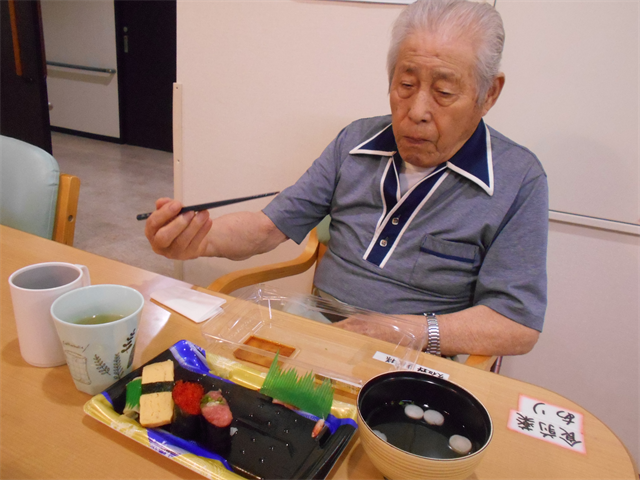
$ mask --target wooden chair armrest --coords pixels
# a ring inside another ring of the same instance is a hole
[[[221,293],[228,294],[240,288],[286,277],[298,274],[306,271],[316,262],[319,243],[316,230],[314,228],[310,233],[308,242],[303,252],[296,258],[289,261],[241,270],[229,273],[217,279],[208,286],[206,289]]]
[[[466,365],[486,371],[490,371],[498,356],[474,355],[470,355],[464,363]]]
[[[72,246],[73,245],[80,187],[80,179],[76,176],[65,174],[60,174],[55,218],[52,239],[57,242]]]

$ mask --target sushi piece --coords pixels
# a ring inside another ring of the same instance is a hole
[[[198,383],[179,380],[175,383],[172,393],[174,405],[174,417],[170,429],[172,434],[188,440],[196,440],[200,438],[201,424],[201,410],[200,403],[204,393],[204,387]]]
[[[124,415],[133,419],[137,419],[140,412],[140,405],[141,389],[142,377],[137,377],[126,384],[126,397],[125,406],[123,412]]]
[[[140,417],[139,421],[142,426],[148,428],[153,428],[169,424],[173,421],[174,407],[172,394],[174,375],[174,366],[171,360],[147,365],[143,368],[140,403]]]
[[[230,427],[233,417],[228,404],[221,391],[210,391],[202,397],[201,404],[201,409],[203,417],[203,432],[202,441],[205,446],[216,453],[222,453],[226,451],[230,448],[231,440]]]
[[[311,434],[312,438],[316,438],[321,432],[323,429],[325,425],[325,421],[321,417],[316,423],[313,429]]]

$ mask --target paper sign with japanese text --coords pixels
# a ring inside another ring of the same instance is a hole
[[[405,362],[398,358],[394,356],[383,353],[378,351],[374,354],[373,358],[380,361],[394,365],[396,365],[403,369],[408,370],[415,371],[423,373],[444,379],[448,379],[450,375],[427,367],[409,362]]]
[[[583,415],[579,413],[522,395],[520,395],[519,400],[518,410],[511,410],[509,415],[508,428],[514,431],[555,444],[562,447],[581,453],[586,453],[583,428]]]

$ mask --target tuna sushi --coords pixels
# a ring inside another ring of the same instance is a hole
[[[221,391],[211,391],[202,397],[201,406],[201,410],[203,417],[203,442],[206,447],[217,453],[223,452],[229,448],[231,439],[230,431],[230,427],[233,417],[228,404]]]
[[[174,418],[171,427],[171,433],[182,438],[189,440],[198,440],[200,436],[201,423],[201,419],[200,415],[201,411],[200,403],[204,393],[204,387],[198,383],[179,380],[175,384],[172,392],[172,396],[174,403]]]

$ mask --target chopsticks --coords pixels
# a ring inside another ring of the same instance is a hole
[[[202,204],[183,207],[177,215],[190,211],[201,211],[242,202],[265,197],[276,195],[281,192],[280,191],[251,196],[225,200]],[[145,213],[136,215],[137,220],[146,220],[153,212]]]

